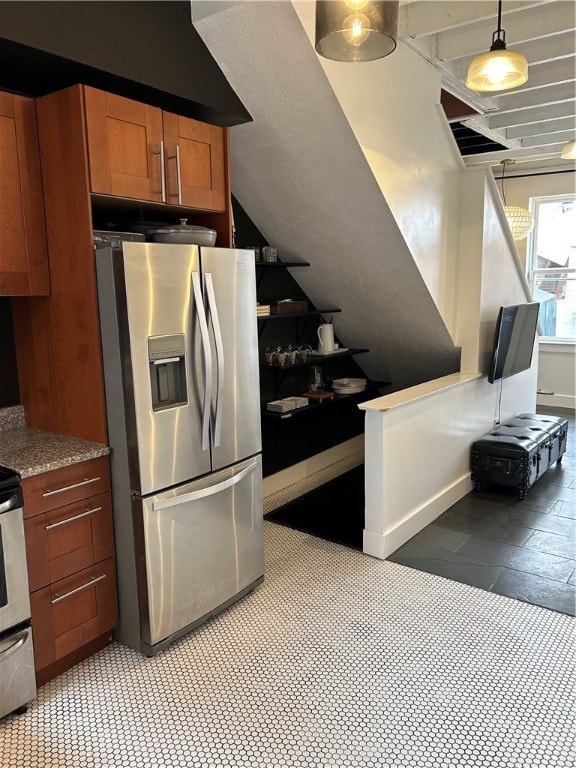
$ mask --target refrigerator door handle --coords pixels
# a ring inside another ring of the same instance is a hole
[[[202,412],[202,438],[201,447],[203,451],[209,449],[209,437],[211,394],[210,390],[212,378],[212,360],[206,316],[206,312],[203,301],[199,272],[192,272],[192,285],[196,305],[202,343],[205,376],[204,385],[204,400]]]
[[[208,305],[211,320],[214,331],[216,354],[217,376],[217,387],[215,409],[214,436],[214,447],[220,446],[223,404],[224,400],[224,355],[223,342],[211,272],[205,274]]]
[[[221,492],[237,484],[248,475],[255,471],[258,465],[257,462],[253,462],[236,474],[224,481],[212,486],[187,493],[179,496],[175,496],[163,501],[152,503],[152,510],[156,512],[169,508],[211,496]]]

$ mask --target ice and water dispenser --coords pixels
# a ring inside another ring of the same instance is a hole
[[[187,404],[186,368],[185,361],[185,338],[184,334],[148,337],[148,350],[149,366],[153,412]]]

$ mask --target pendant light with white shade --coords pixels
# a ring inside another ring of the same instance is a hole
[[[502,169],[502,176],[501,180],[502,192],[502,197],[504,204],[504,211],[514,240],[519,241],[525,239],[534,227],[534,218],[532,213],[528,210],[519,206],[507,206],[506,201],[504,187],[504,178],[506,166],[516,162],[512,159],[506,159],[501,161]]]
[[[502,0],[498,4],[498,28],[493,34],[490,51],[476,57],[469,66],[466,85],[470,90],[482,92],[497,92],[519,87],[528,81],[528,63],[526,57],[520,52],[507,49],[506,45],[505,32],[501,26]]]
[[[561,153],[561,159],[576,159],[576,139],[567,142],[562,148]]]

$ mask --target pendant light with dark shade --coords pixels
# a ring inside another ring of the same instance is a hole
[[[528,81],[528,63],[526,58],[521,52],[506,49],[505,31],[501,28],[502,0],[498,4],[498,28],[493,34],[490,51],[474,58],[469,67],[466,83],[466,87],[473,91],[486,92],[497,92],[519,87]]]
[[[504,187],[504,179],[506,166],[516,162],[512,159],[506,159],[501,161],[502,169],[502,176],[501,180],[502,192],[502,197],[504,204],[504,211],[514,240],[519,241],[525,239],[534,227],[534,218],[532,213],[526,209],[518,206],[510,206],[506,205],[506,201]]]
[[[397,33],[399,0],[316,0],[316,25],[315,50],[324,57],[339,62],[359,62],[372,61],[387,56],[395,50],[397,43]]]

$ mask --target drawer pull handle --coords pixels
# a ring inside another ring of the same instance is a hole
[[[97,508],[87,509],[85,511],[74,516],[45,526],[45,530],[48,531],[87,516],[102,510],[102,507],[95,507]]]
[[[96,477],[94,478],[87,478],[77,483],[71,485],[56,489],[50,490],[43,492],[42,496],[47,497],[64,492],[92,483],[97,482],[102,478]]]
[[[56,593],[54,597],[51,601],[52,605],[53,604],[57,603],[87,588],[92,586],[96,583],[106,578],[106,574],[103,574],[97,577],[91,577],[90,581],[68,592],[61,595]]]

